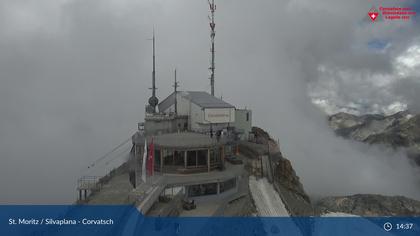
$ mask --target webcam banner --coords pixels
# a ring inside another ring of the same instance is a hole
[[[0,235],[67,235],[71,236],[82,235],[113,235],[160,235],[164,236],[175,235],[198,235],[203,236],[212,235],[216,236],[223,235],[235,236],[258,235],[369,235],[420,235],[420,217],[293,217],[156,217],[145,217],[134,207],[130,205],[105,206],[101,205],[92,206],[74,205],[34,205],[2,205],[0,209]]]

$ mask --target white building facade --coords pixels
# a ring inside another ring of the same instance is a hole
[[[210,132],[210,129],[217,131],[232,126],[235,121],[235,107],[228,103],[205,92],[197,91],[185,91],[173,93],[159,104],[159,112],[167,114],[176,114],[180,116],[188,116],[188,130],[205,133]]]

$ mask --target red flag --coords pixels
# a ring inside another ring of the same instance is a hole
[[[149,146],[149,155],[147,163],[149,176],[153,175],[154,169],[154,150],[153,137],[152,140]]]

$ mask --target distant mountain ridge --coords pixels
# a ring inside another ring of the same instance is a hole
[[[344,137],[371,144],[383,144],[395,148],[404,148],[407,152],[408,157],[414,160],[420,166],[420,114],[415,115],[407,111],[402,111],[385,117],[385,115],[373,114],[358,116],[342,112],[330,116],[328,117],[329,125],[334,130],[337,135]]]
[[[330,212],[342,212],[344,213],[362,216],[420,216],[420,201],[415,200],[400,196],[385,196],[374,194],[355,194],[357,195],[347,196],[327,197],[316,202],[315,206],[316,210],[323,214]]]

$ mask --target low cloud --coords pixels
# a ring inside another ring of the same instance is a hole
[[[151,52],[150,37],[154,25],[157,33],[157,77],[158,95],[161,100],[171,91],[173,70],[176,66],[182,90],[208,90],[209,37],[206,1],[185,0],[181,1],[83,1],[79,0],[47,1],[34,5],[27,1],[1,1],[0,20],[0,150],[0,185],[2,192],[0,203],[55,203],[72,202],[75,198],[76,180],[94,160],[126,139],[137,129],[136,124],[143,119],[145,104],[149,95],[151,72]],[[280,141],[282,151],[291,160],[307,191],[312,195],[331,195],[357,193],[378,193],[418,197],[418,174],[399,152],[394,153],[337,138],[327,126],[325,112],[313,105],[313,98],[324,99],[334,106],[340,107],[358,104],[356,109],[368,113],[374,105],[379,109],[394,104],[411,104],[415,96],[405,89],[406,85],[394,86],[395,60],[416,43],[415,38],[420,33],[414,22],[403,23],[383,22],[374,25],[363,20],[371,5],[365,1],[338,1],[328,0],[317,2],[300,0],[280,1],[218,1],[216,20],[216,94],[239,107],[253,108],[253,121],[267,130]],[[385,37],[390,46],[382,51],[367,51],[368,42]],[[25,20],[21,13],[32,17],[33,21]],[[104,171],[112,168],[112,164],[104,166]],[[393,5],[395,1],[381,1]],[[5,11],[11,7],[17,11]]]

